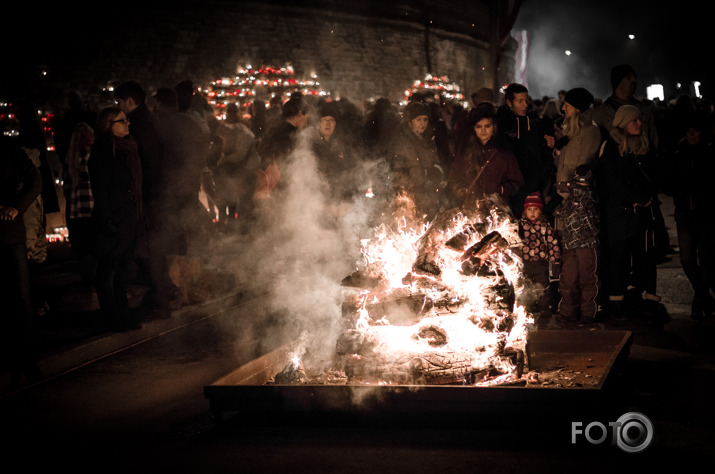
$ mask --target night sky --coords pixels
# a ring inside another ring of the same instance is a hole
[[[609,74],[611,66],[622,63],[632,64],[638,73],[638,96],[645,96],[647,84],[663,83],[666,100],[677,92],[676,83],[686,84],[695,80],[700,81],[707,96],[713,89],[713,62],[712,15],[706,12],[708,2],[651,2],[642,0],[602,1],[524,0],[514,29],[527,29],[531,34],[531,44],[527,83],[532,97],[555,96],[558,90],[582,86],[588,88],[596,97],[606,98],[611,92]],[[628,38],[629,33],[635,35],[634,41]],[[573,53],[569,56],[564,53],[567,49]]]

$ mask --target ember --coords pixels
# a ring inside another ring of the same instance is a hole
[[[463,384],[486,385],[512,383],[522,377],[527,326],[534,321],[521,304],[523,288],[520,258],[511,250],[519,244],[518,227],[509,214],[493,202],[484,215],[468,215],[457,209],[441,211],[429,224],[410,227],[405,219],[392,226],[384,224],[375,229],[373,237],[362,242],[364,261],[357,271],[343,279],[342,285],[350,290],[343,306],[343,330],[337,339],[331,371],[343,372],[350,384]],[[292,362],[274,378],[273,383],[315,383],[316,378],[325,379],[321,374],[311,375]],[[298,351],[294,357],[302,358],[305,354]]]

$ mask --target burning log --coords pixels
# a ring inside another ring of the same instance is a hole
[[[475,370],[473,363],[473,354],[445,353],[432,353],[413,358],[409,363],[410,368],[415,381],[426,384],[437,385],[460,383],[460,384],[471,383],[477,373],[484,371],[480,370]]]
[[[307,375],[301,361],[295,360],[285,366],[286,367],[274,377],[274,383],[279,384],[292,384],[305,383],[307,380]]]
[[[429,325],[420,329],[414,337],[417,339],[423,339],[427,341],[429,345],[434,347],[438,347],[446,345],[448,337],[446,331],[443,329],[433,325]]]
[[[462,270],[465,275],[473,275],[477,274],[488,258],[492,255],[505,249],[509,248],[509,244],[507,240],[502,237],[497,231],[493,231],[485,236],[485,237],[465,251],[461,256],[462,266]]]
[[[367,270],[358,270],[347,276],[341,281],[341,286],[368,289],[374,289],[381,285],[385,281],[376,272]]]
[[[439,250],[445,243],[445,234],[450,228],[454,226],[454,218],[461,216],[461,212],[457,209],[446,210],[440,211],[418,242],[418,255],[413,265],[413,271],[420,273],[425,273],[436,276],[441,274]]]
[[[475,239],[475,236],[480,236],[485,234],[488,228],[487,223],[472,223],[467,225],[459,232],[445,242],[446,246],[458,252],[463,252],[469,243]]]
[[[492,365],[485,367],[480,367],[475,364],[474,354],[467,352],[432,352],[419,354],[404,355],[398,360],[393,360],[382,357],[366,357],[354,354],[344,360],[345,372],[349,383],[415,384],[427,385],[466,384],[482,383],[494,378],[504,376],[506,372]],[[517,365],[517,379],[521,377],[523,372],[523,353],[519,356],[520,351],[515,351],[499,357],[505,367],[511,364]]]

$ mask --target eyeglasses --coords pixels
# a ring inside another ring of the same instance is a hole
[[[121,119],[110,121],[110,124],[121,123],[129,123],[129,119],[128,118],[125,118]]]

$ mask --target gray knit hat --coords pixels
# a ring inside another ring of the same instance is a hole
[[[627,124],[633,121],[641,118],[641,113],[639,109],[635,106],[631,105],[623,105],[618,108],[616,112],[612,123],[613,127],[624,129]]]

